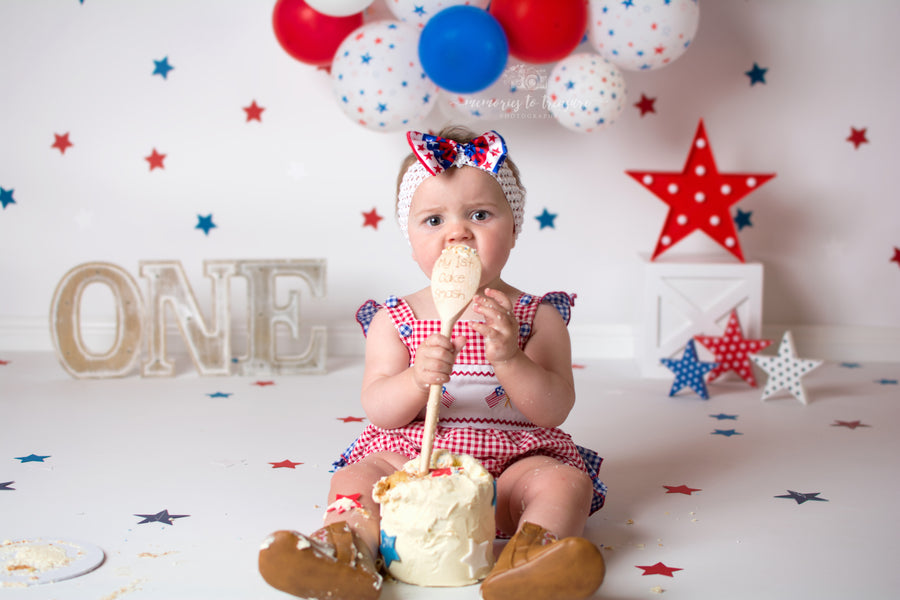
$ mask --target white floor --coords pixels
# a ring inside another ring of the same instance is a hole
[[[579,400],[565,428],[581,443],[604,455],[604,479],[611,489],[606,507],[590,519],[586,535],[603,549],[609,573],[597,597],[613,599],[890,598],[900,586],[900,434],[900,363],[826,364],[804,379],[811,404],[804,406],[787,394],[761,402],[761,391],[738,381],[709,384],[709,402],[687,390],[669,398],[670,380],[641,380],[631,363],[588,362],[576,369]],[[65,581],[26,588],[0,588],[0,599],[77,599],[289,598],[264,584],[256,569],[258,544],[271,531],[288,527],[309,532],[320,525],[331,462],[366,424],[341,418],[363,416],[357,402],[361,363],[333,357],[328,376],[264,378],[275,384],[262,386],[247,378],[203,378],[186,367],[174,379],[73,380],[49,353],[0,354],[0,412],[0,540],[42,537],[92,542],[106,551],[106,562],[89,574]],[[479,598],[478,587],[434,590],[387,583],[382,598]],[[645,573],[640,567],[658,564],[677,569],[671,577]],[[140,520],[163,511],[182,516],[167,524]],[[803,504],[789,497],[789,491],[819,495]],[[700,491],[668,493],[666,486],[683,486]],[[302,463],[292,468],[272,468],[284,460]],[[32,455],[47,456],[43,461],[19,459]]]

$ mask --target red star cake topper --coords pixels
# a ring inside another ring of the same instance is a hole
[[[703,123],[701,118],[684,167],[681,172],[625,171],[632,177],[668,205],[669,210],[651,261],[696,230],[703,231],[742,262],[744,261],[735,226],[729,209],[750,193],[774,177],[775,173],[719,173]]]

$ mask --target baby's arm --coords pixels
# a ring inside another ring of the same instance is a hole
[[[492,290],[486,290],[486,297],[479,297],[475,310],[485,318],[485,324],[473,325],[485,338],[486,352],[497,377],[511,401],[530,420],[541,427],[557,427],[563,423],[574,405],[575,395],[570,341],[565,322],[552,306],[543,304],[538,307],[532,326],[532,334],[524,350],[519,349],[517,343],[518,325],[512,313],[512,304],[506,296]]]
[[[363,408],[372,424],[387,429],[402,427],[415,420],[426,404],[430,385],[447,383],[457,353],[465,342],[465,338],[458,338],[452,342],[447,338],[438,334],[431,335],[419,346],[415,365],[410,366],[408,349],[400,339],[388,314],[384,311],[378,311],[369,326],[366,341],[365,365],[363,378],[361,399]]]

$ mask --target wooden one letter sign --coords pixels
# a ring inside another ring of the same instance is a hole
[[[181,264],[177,261],[139,261],[140,276],[147,280],[146,304],[134,277],[117,265],[99,262],[82,264],[69,271],[58,284],[51,306],[51,333],[58,357],[66,370],[76,378],[101,378],[123,376],[130,372],[146,341],[145,358],[141,365],[141,376],[174,376],[175,368],[167,353],[166,336],[167,315],[173,316],[195,366],[201,375],[239,375],[322,373],[326,367],[326,327],[313,326],[308,348],[300,355],[278,356],[275,329],[278,324],[286,325],[295,339],[299,338],[300,314],[300,296],[297,290],[290,290],[287,305],[276,305],[276,278],[287,276],[299,277],[306,281],[314,295],[321,297],[325,292],[325,261],[320,259],[302,260],[204,260],[204,275],[212,281],[213,312],[209,324],[205,321]],[[92,352],[83,341],[80,320],[81,299],[85,288],[94,283],[105,284],[113,294],[116,311],[116,330],[112,346],[103,353]],[[232,362],[230,278],[234,276],[243,277],[247,283],[247,354]]]

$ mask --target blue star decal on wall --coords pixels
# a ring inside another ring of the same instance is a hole
[[[137,524],[142,524],[154,522],[158,522],[173,526],[173,519],[189,517],[190,515],[170,515],[167,509],[154,514],[135,514],[134,516],[140,517],[144,519]]]
[[[8,190],[4,188],[0,188],[0,204],[2,204],[2,208],[4,209],[10,204],[16,203],[13,197],[13,189]]]
[[[203,230],[204,234],[208,236],[210,230],[217,227],[212,220],[212,214],[206,215],[208,216],[197,215],[198,219],[198,222],[194,229],[199,229]]]
[[[385,531],[381,529],[380,536],[381,536],[380,549],[381,554],[385,562],[385,567],[389,567],[393,561],[402,562],[395,548],[396,540],[396,536],[390,536],[386,535]]]
[[[9,481],[7,482],[0,482],[0,491],[15,491],[15,488],[9,487],[16,481]]]
[[[758,83],[766,84],[765,75],[768,69],[760,67],[755,61],[753,67],[750,71],[744,72],[750,79],[750,85],[752,86]]]
[[[170,71],[174,69],[168,62],[168,57],[165,57],[161,60],[154,60],[155,67],[152,75],[161,75],[163,79],[167,79],[167,76]]]
[[[775,498],[794,499],[798,504],[802,504],[808,501],[815,501],[826,502],[829,500],[817,497],[822,493],[799,493],[794,491],[788,490],[788,495],[783,495],[775,496]]]
[[[686,346],[681,359],[661,358],[661,363],[675,373],[675,379],[668,396],[673,396],[684,387],[689,387],[706,401],[709,397],[704,377],[708,372],[716,367],[718,363],[713,362],[707,363],[698,360],[694,340],[690,339]]]
[[[875,383],[877,383],[881,385],[897,385],[899,380],[895,379],[891,379],[881,378],[883,379],[875,380]]]
[[[216,392],[215,393],[211,393],[207,394],[206,395],[211,398],[229,398],[229,397],[234,394],[230,393]]]
[[[535,217],[540,224],[540,229],[544,229],[546,227],[555,228],[555,224],[554,221],[558,214],[551,213],[545,208],[541,214]]]
[[[720,420],[737,420],[738,416],[739,415],[730,415],[722,413],[714,415],[709,415],[709,417],[714,418]]]
[[[734,429],[726,430],[716,429],[710,435],[721,435],[727,437],[731,437],[735,435],[743,435],[742,433],[738,432]]]
[[[31,455],[20,457],[15,457],[15,460],[19,460],[21,463],[32,462],[44,462],[46,458],[50,458],[50,455],[43,456],[41,455],[29,454]]]
[[[753,225],[751,221],[752,211],[742,211],[741,209],[737,209],[737,213],[734,217],[734,222],[740,232],[744,227],[752,227]]]

